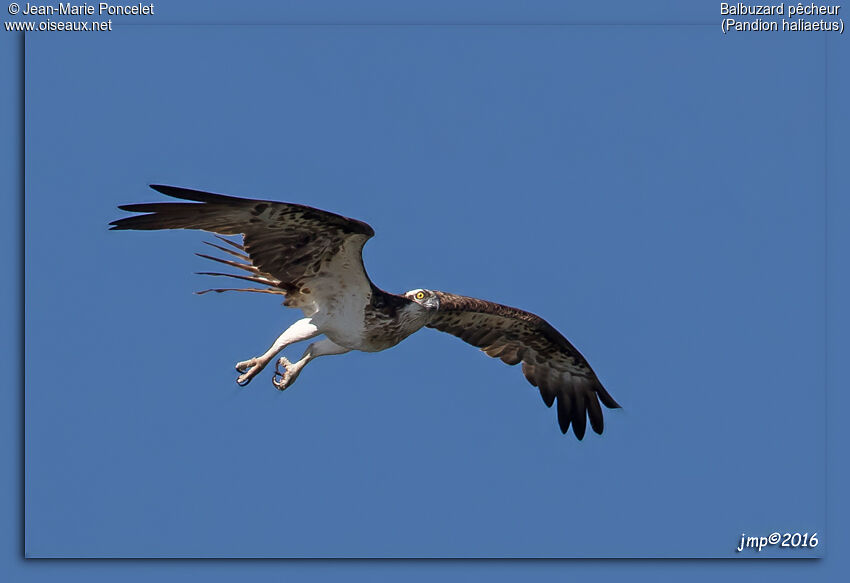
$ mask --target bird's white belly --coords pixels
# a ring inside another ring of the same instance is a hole
[[[336,344],[352,350],[371,352],[382,351],[395,345],[425,324],[427,319],[424,310],[414,305],[411,309],[401,310],[391,316],[369,305],[371,298],[350,293],[314,302],[317,309],[308,315],[318,330]]]
[[[320,333],[326,336],[336,344],[354,350],[364,350],[365,327],[364,322],[364,313],[366,304],[369,300],[369,296],[359,293],[355,290],[347,289],[331,285],[324,285],[320,288],[324,293],[320,296],[314,294],[310,295],[309,307],[305,305],[302,309],[307,317],[316,325]]]
[[[363,318],[363,309],[358,310],[347,309],[336,312],[331,318],[317,324],[320,331],[336,344],[354,350],[364,350],[365,329]],[[316,315],[312,318],[315,322]]]

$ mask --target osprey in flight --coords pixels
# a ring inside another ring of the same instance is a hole
[[[450,333],[511,365],[522,363],[522,371],[529,382],[538,388],[545,404],[550,407],[556,402],[560,430],[565,434],[571,425],[578,440],[584,437],[588,417],[593,430],[600,435],[603,430],[603,416],[600,402],[609,408],[619,408],[580,352],[550,324],[534,314],[492,302],[426,289],[415,289],[400,295],[388,293],[373,285],[365,270],[361,253],[364,245],[375,233],[368,224],[322,210],[291,203],[246,199],[163,185],[151,185],[158,192],[187,202],[168,202],[122,205],[121,210],[143,213],[110,222],[113,230],[199,229],[216,233],[228,247],[207,243],[235,259],[198,255],[244,271],[248,275],[207,272],[202,274],[236,278],[265,286],[261,288],[218,288],[202,292],[244,291],[284,295],[284,306],[300,308],[305,316],[284,331],[264,354],[236,364],[238,384],[245,386],[288,345],[322,335],[326,338],[310,344],[295,364],[280,356],[272,382],[281,391],[290,386],[310,361],[319,356],[342,354],[352,350],[375,352],[390,348],[424,326]],[[242,235],[241,245],[220,235]]]

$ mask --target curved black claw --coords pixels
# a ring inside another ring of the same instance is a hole
[[[282,391],[289,387],[294,379],[292,378],[290,368],[292,366],[288,359],[284,357],[280,357],[275,366],[275,372],[272,380],[273,384],[278,390]],[[279,370],[281,365],[283,365],[284,369],[283,371]]]

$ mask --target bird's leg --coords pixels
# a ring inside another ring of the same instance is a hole
[[[327,355],[342,354],[351,350],[340,346],[328,339],[324,339],[310,344],[300,359],[295,363],[291,363],[284,357],[279,358],[276,366],[276,370],[273,380],[273,384],[280,390],[284,390],[293,384],[303,368],[308,362],[317,357]],[[283,371],[280,370],[282,365]]]
[[[318,328],[313,324],[310,318],[304,318],[293,323],[287,330],[283,332],[266,352],[260,356],[237,363],[236,370],[242,374],[237,378],[237,383],[241,386],[245,386],[282,350],[290,344],[312,338],[319,334]]]

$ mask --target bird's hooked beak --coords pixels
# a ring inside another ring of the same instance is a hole
[[[436,295],[432,293],[423,303],[424,306],[431,311],[438,311],[440,304],[439,299]]]

